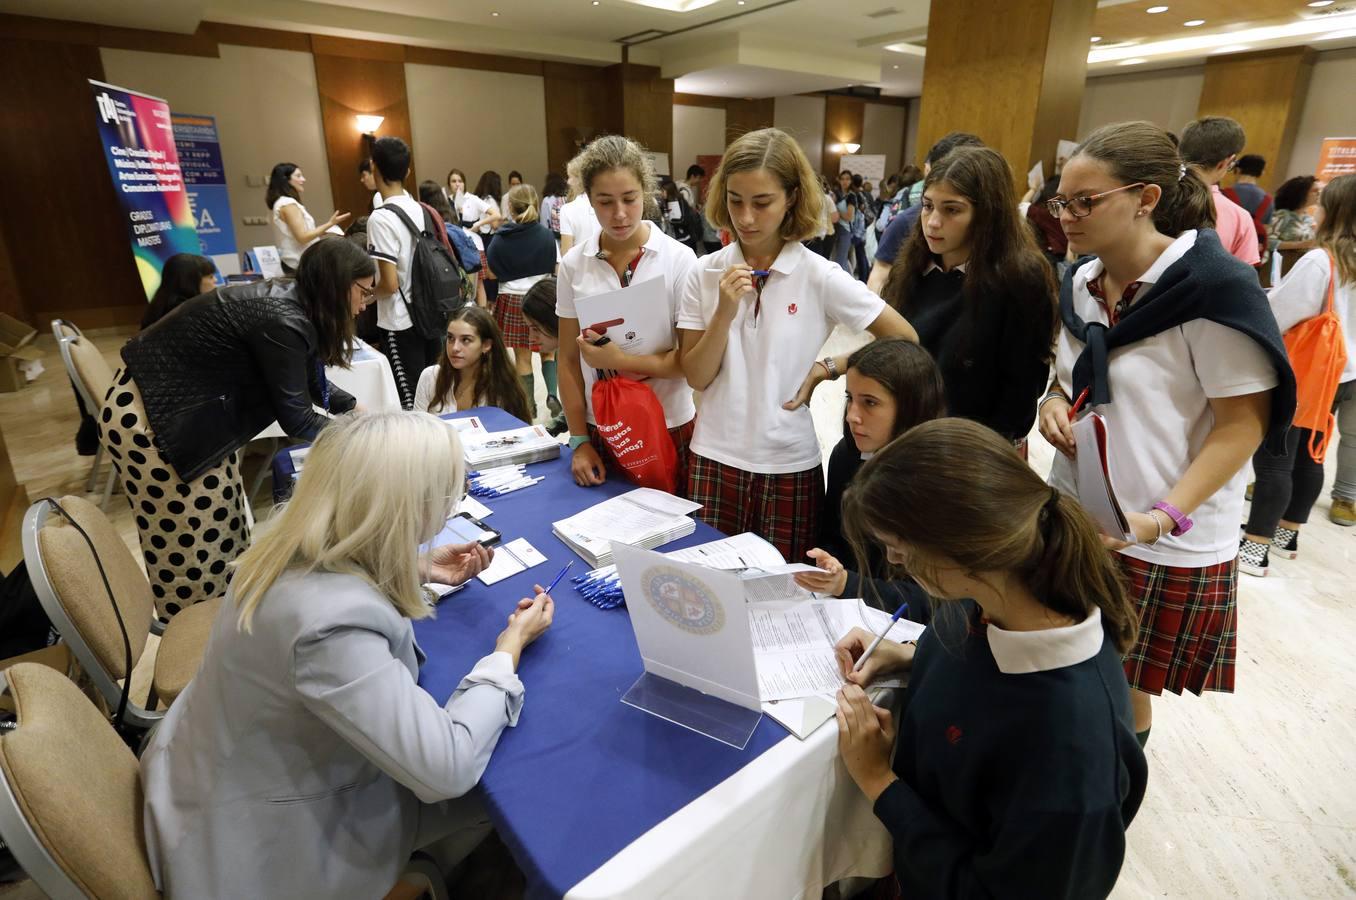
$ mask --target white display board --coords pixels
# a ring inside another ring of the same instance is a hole
[[[885,176],[886,157],[882,154],[853,154],[840,157],[840,173],[845,170],[851,171],[855,175],[861,175],[864,181],[870,181],[873,189],[872,193],[878,196]]]

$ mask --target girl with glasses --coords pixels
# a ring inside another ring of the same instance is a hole
[[[1234,679],[1238,538],[1247,462],[1264,438],[1271,452],[1284,451],[1285,432],[1294,413],[1295,383],[1275,319],[1251,268],[1227,253],[1212,227],[1214,207],[1208,185],[1183,161],[1168,134],[1149,122],[1132,122],[1100,128],[1079,146],[1062,171],[1058,195],[1051,200],[1075,254],[1094,257],[1066,272],[1060,294],[1061,330],[1056,350],[1056,376],[1039,408],[1040,431],[1058,450],[1050,484],[1075,496],[1101,487],[1078,483],[1071,414],[1078,398],[1106,420],[1109,474],[1133,533],[1103,538],[1114,551],[1139,609],[1140,631],[1125,660],[1140,741],[1147,741],[1151,720],[1150,698],[1163,692],[1233,691]]]
[[[499,407],[522,421],[531,421],[528,398],[509,358],[502,335],[489,311],[476,306],[466,306],[453,313],[447,322],[444,351],[436,364],[422,371],[415,394],[414,410],[445,413],[485,406]]]

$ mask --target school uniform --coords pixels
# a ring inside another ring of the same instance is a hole
[[[559,249],[551,232],[539,222],[522,223],[508,222],[497,230],[496,239],[487,249],[489,265],[499,282],[494,315],[507,347],[539,351],[539,347],[531,341],[522,309],[522,297],[538,282],[553,273],[560,258]]]
[[[1006,631],[984,621],[975,602],[967,600],[939,611],[919,641],[899,726],[893,770],[899,777],[875,800],[874,811],[893,836],[896,875],[904,897],[1008,897],[1083,900],[1106,897],[1114,887],[1125,856],[1125,832],[1138,810],[1147,784],[1147,763],[1135,737],[1129,693],[1118,653],[1098,608],[1077,625],[1031,632]]]
[[[1111,476],[1123,509],[1144,513],[1166,497],[1199,454],[1214,423],[1209,400],[1273,391],[1269,446],[1281,445],[1294,408],[1294,383],[1275,322],[1253,272],[1225,252],[1213,230],[1188,230],[1175,240],[1121,298],[1105,298],[1101,286],[1104,266],[1095,258],[1067,272],[1061,294],[1062,329],[1057,343],[1056,375],[1063,390],[1073,398],[1093,374],[1087,406],[1106,418]],[[1125,663],[1131,686],[1150,693],[1214,690],[1232,692],[1234,681],[1238,532],[1247,475],[1245,466],[1191,514],[1195,526],[1180,537],[1165,533],[1154,545],[1133,544],[1116,555],[1142,613],[1139,636]],[[1079,490],[1074,463],[1057,453],[1049,483],[1076,497]],[[1111,340],[1118,327],[1145,330],[1144,323],[1155,316],[1164,327],[1126,344]],[[1081,324],[1097,349],[1075,336]],[[1151,306],[1159,296],[1168,302]]]
[[[781,406],[796,395],[835,324],[863,332],[886,309],[883,301],[845,271],[794,241],[785,243],[765,279],[755,278],[755,290],[744,297],[729,329],[728,341],[719,371],[703,393],[702,410],[693,436],[690,497],[705,506],[698,514],[711,525],[729,534],[752,530],[772,542],[789,561],[800,561],[813,543],[824,490],[819,444],[808,405],[789,412]],[[746,263],[739,243],[733,240],[727,247],[699,259],[680,300],[678,328],[705,332],[717,310],[720,277],[730,266]]]
[[[560,319],[579,320],[576,299],[612,292],[630,284],[661,278],[665,279],[669,319],[675,323],[675,347],[678,341],[676,330],[680,297],[696,264],[696,258],[692,250],[651,224],[648,237],[639,254],[621,277],[606,258],[600,258],[601,231],[593,232],[571,247],[561,260],[557,276],[556,313]],[[683,376],[669,378],[646,378],[645,383],[650,386],[664,409],[666,427],[677,451],[679,469],[676,492],[685,496],[687,492],[687,466],[695,412],[692,390]],[[597,431],[592,399],[593,387],[597,380],[596,372],[580,360],[586,418],[590,440],[603,460],[612,460],[611,452]],[[578,322],[581,331],[591,323]]]
[[[558,216],[559,232],[561,236],[570,236],[574,246],[591,237],[596,237],[601,231],[601,226],[586,194],[582,193],[560,207]]]
[[[455,386],[450,386],[445,396],[440,400],[435,394],[439,364],[433,364],[424,369],[419,378],[414,401],[414,410],[442,414],[458,411],[455,395]],[[475,400],[475,406],[480,407],[490,405],[483,394]]]
[[[828,462],[824,510],[820,517],[816,545],[835,557],[847,567],[847,580],[841,597],[861,598],[871,605],[892,612],[904,603],[908,603],[905,618],[926,625],[931,617],[931,601],[927,593],[910,577],[897,577],[879,545],[873,542],[866,547],[866,567],[858,572],[856,554],[843,532],[842,501],[847,487],[866,460],[850,436],[845,436],[835,447]]]

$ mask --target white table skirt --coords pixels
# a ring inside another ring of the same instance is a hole
[[[401,404],[390,365],[386,357],[365,343],[358,340],[351,368],[327,367],[325,371],[329,381],[351,394],[369,411],[400,410]],[[287,437],[276,421],[256,436],[255,440]]]
[[[623,900],[627,898],[779,898],[817,900],[824,886],[849,877],[882,878],[892,870],[892,839],[839,759],[837,724],[831,719],[802,741],[789,737],[637,839],[568,892],[565,900]],[[877,698],[882,706],[899,699],[897,695]]]

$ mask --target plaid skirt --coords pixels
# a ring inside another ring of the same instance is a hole
[[[506,347],[517,349],[528,349],[534,352],[540,352],[540,347],[530,339],[527,323],[522,311],[523,295],[500,291],[494,304],[494,318],[503,336]]]
[[[814,546],[824,495],[824,474],[820,467],[793,473],[770,475],[751,473],[691,453],[688,468],[688,500],[704,504],[695,516],[729,536],[750,531],[770,541],[788,562],[804,562],[806,552]]]
[[[1198,695],[1207,690],[1233,693],[1237,634],[1237,560],[1202,568],[1173,567],[1145,562],[1122,554],[1117,554],[1131,596],[1136,602],[1140,616],[1138,637],[1123,663],[1131,687],[1157,696],[1166,690],[1179,694],[1186,690]]]
[[[690,451],[689,446],[695,427],[695,419],[681,425],[667,430],[677,452],[677,470],[675,482],[675,495],[684,498],[688,497],[688,474]],[[620,468],[617,464],[596,426],[591,424],[587,425],[590,442],[608,468],[615,472],[620,472]]]

